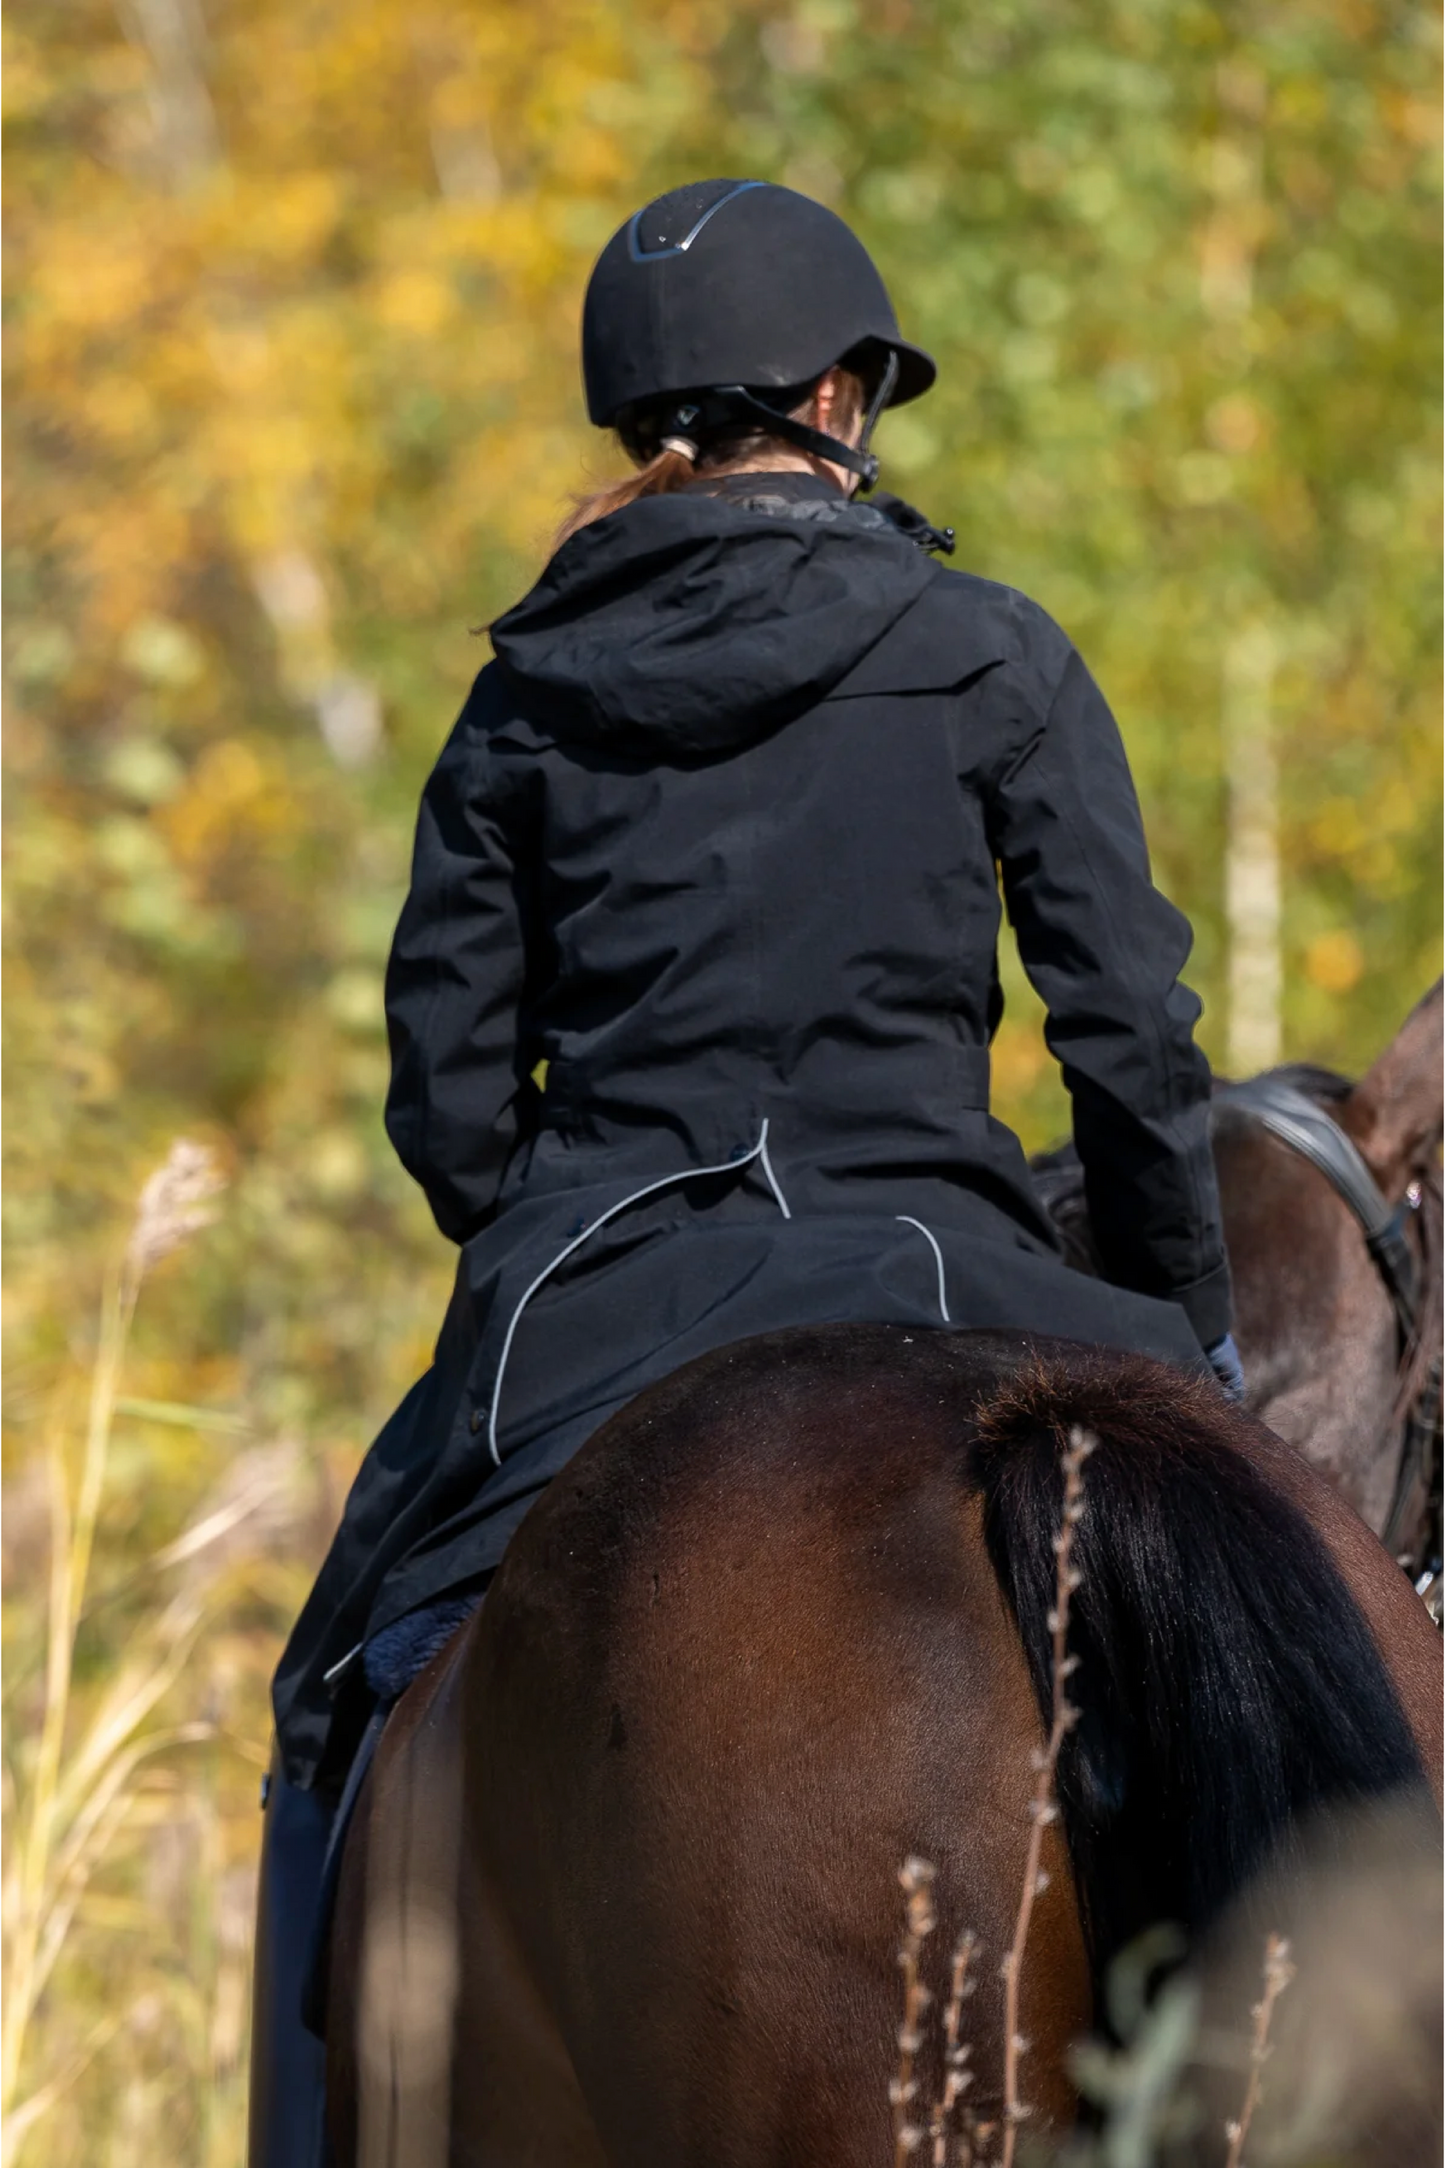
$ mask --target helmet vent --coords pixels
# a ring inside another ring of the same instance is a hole
[[[743,193],[768,184],[757,181],[724,179],[695,184],[666,193],[634,215],[629,228],[629,251],[634,261],[664,258],[687,252],[707,224],[726,203]]]

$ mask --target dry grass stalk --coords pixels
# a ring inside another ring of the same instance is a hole
[[[1243,2149],[1251,2121],[1260,2097],[1263,2066],[1269,2055],[1269,2033],[1275,2003],[1295,1976],[1295,1968],[1290,1959],[1290,1945],[1286,1939],[1272,1933],[1267,1937],[1263,1967],[1263,1993],[1259,2002],[1252,2007],[1253,2030],[1248,2081],[1239,2117],[1224,2126],[1229,2145],[1225,2168],[1244,2168]]]
[[[90,1571],[123,1363],[141,1285],[148,1269],[215,1217],[213,1200],[223,1185],[218,1165],[208,1148],[181,1139],[145,1186],[121,1264],[106,1280],[79,1475],[73,1503],[62,1438],[53,1435],[48,1454],[51,1500],[51,1548],[43,1718],[14,1858],[4,1882],[6,2028],[0,2058],[0,2110],[5,2122],[3,2158],[8,2163],[58,2090],[53,2080],[20,2104],[16,2099],[29,2026],[88,1881],[134,1796],[131,1780],[141,1762],[164,1747],[210,1734],[210,1727],[193,1725],[137,1743],[136,1730],[176,1678],[199,1628],[200,1606],[189,1600],[170,1607],[160,1620],[155,1657],[126,1666],[68,1763],[64,1751],[70,1723],[76,1640]],[[87,2061],[106,2032],[101,2026],[84,2053]]]
[[[216,1202],[226,1180],[210,1147],[183,1138],[175,1140],[164,1164],[145,1182],[125,1255],[124,1273],[130,1281],[132,1306],[144,1273],[215,1220],[218,1208]]]
[[[914,2064],[923,2040],[922,2022],[933,1998],[920,1977],[923,1946],[937,1923],[931,1894],[936,1871],[929,1862],[911,1855],[899,1870],[899,1880],[906,1897],[906,1921],[904,1937],[898,1952],[898,1962],[904,1978],[904,2015],[898,2034],[899,2065],[888,2095],[893,2108],[894,2168],[904,2168],[925,2134],[913,2119],[912,2106],[918,2092]]]
[[[1001,2168],[1013,2168],[1019,2126],[1030,2112],[1020,2095],[1020,2064],[1029,2044],[1020,2033],[1020,1991],[1023,1959],[1036,1898],[1048,1884],[1041,1863],[1044,1830],[1058,1815],[1054,1789],[1058,1760],[1065,1739],[1079,1714],[1068,1698],[1067,1681],[1077,1662],[1067,1651],[1070,1604],[1081,1577],[1071,1562],[1075,1532],[1083,1513],[1083,1466],[1098,1441],[1076,1425],[1071,1431],[1063,1458],[1064,1492],[1061,1527],[1053,1542],[1056,1556],[1056,1599],[1048,1621],[1052,1635],[1052,1718],[1047,1744],[1035,1755],[1036,1783],[1029,1810],[1031,1824],[1023,1883],[1012,1946],[1000,1966],[1005,1985],[1005,2045]]]
[[[970,1928],[962,1934],[953,1954],[949,1999],[944,2011],[944,2083],[928,2127],[932,2144],[932,2168],[946,2168],[948,2127],[959,2101],[973,2078],[967,2067],[972,2048],[960,2039],[963,2002],[974,1993],[975,1983],[967,1976],[978,1938]],[[967,2167],[972,2148],[966,2134],[963,2143],[963,2168]]]

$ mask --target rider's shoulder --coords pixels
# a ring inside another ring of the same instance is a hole
[[[451,743],[478,756],[504,758],[510,752],[524,752],[534,749],[535,732],[529,706],[503,664],[493,657],[477,672],[453,730]]]
[[[536,761],[537,734],[499,664],[493,659],[480,670],[436,758],[425,792],[433,799],[459,793],[469,801],[484,801],[499,808],[524,791]]]
[[[936,610],[978,631],[984,631],[999,650],[999,659],[1025,667],[1057,680],[1075,650],[1069,636],[1042,605],[1019,589],[962,569],[938,566],[932,586]]]
[[[1074,652],[1070,639],[1044,609],[1020,590],[967,571],[936,565],[931,580],[888,635],[838,689],[847,693],[949,689],[987,676],[1004,676],[1026,700],[1047,705]]]

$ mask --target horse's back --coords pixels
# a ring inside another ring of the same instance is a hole
[[[1010,1939],[1022,1881],[1039,1718],[1025,1662],[982,1542],[979,1501],[965,1481],[959,1413],[987,1360],[980,1345],[888,1328],[849,1327],[767,1337],[710,1357],[637,1401],[582,1452],[527,1521],[490,1593],[463,1676],[470,1836],[529,1974],[558,2025],[611,2162],[876,2161],[887,2147],[898,2019],[899,1864],[920,1853],[938,1867],[941,1944],[971,1927],[986,1954],[970,2022],[980,2043],[1001,2038],[1000,1958]],[[1034,1928],[1043,1954],[1025,1984],[1025,2030],[1039,2042],[1037,2108],[1065,2114],[1069,2097],[1053,2054],[1087,2016],[1087,1975],[1063,1848],[1049,1831],[1050,1881]],[[1001,2068],[982,2046],[973,2097],[983,2115],[999,2103]]]
[[[1058,1519],[1058,1447],[1073,1422],[1092,1427],[1079,1618],[1086,1700],[1103,1696],[1062,1776],[1061,1801],[1084,1866],[1095,1964],[1151,1917],[1204,1921],[1293,1814],[1322,1799],[1416,1784],[1438,1722],[1424,1707],[1439,1655],[1423,1612],[1375,1542],[1279,1442],[1203,1387],[1157,1365],[1013,1335],[844,1326],[773,1334],[706,1357],[639,1398],[583,1449],[527,1518],[474,1626],[407,1699],[379,1754],[364,1893],[383,1918],[402,1854],[423,1897],[449,1876],[465,1928],[453,1954],[449,2159],[572,2168],[638,2163],[875,2162],[886,2150],[899,2014],[897,1866],[919,1852],[938,1868],[940,1958],[964,1927],[978,1936],[974,2108],[985,2119],[1000,2106],[1004,2006],[1000,1972],[1021,1891],[1050,1638],[1043,1615]],[[1065,2045],[1088,2021],[1088,1975],[1070,1865],[1055,1824],[1022,1980],[1027,2098],[1041,2120],[1068,2115]]]

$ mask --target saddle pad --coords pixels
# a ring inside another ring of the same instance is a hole
[[[364,1645],[363,1664],[367,1684],[383,1703],[395,1702],[481,1602],[483,1592],[475,1590],[456,1596],[444,1596],[407,1614],[384,1628]]]

